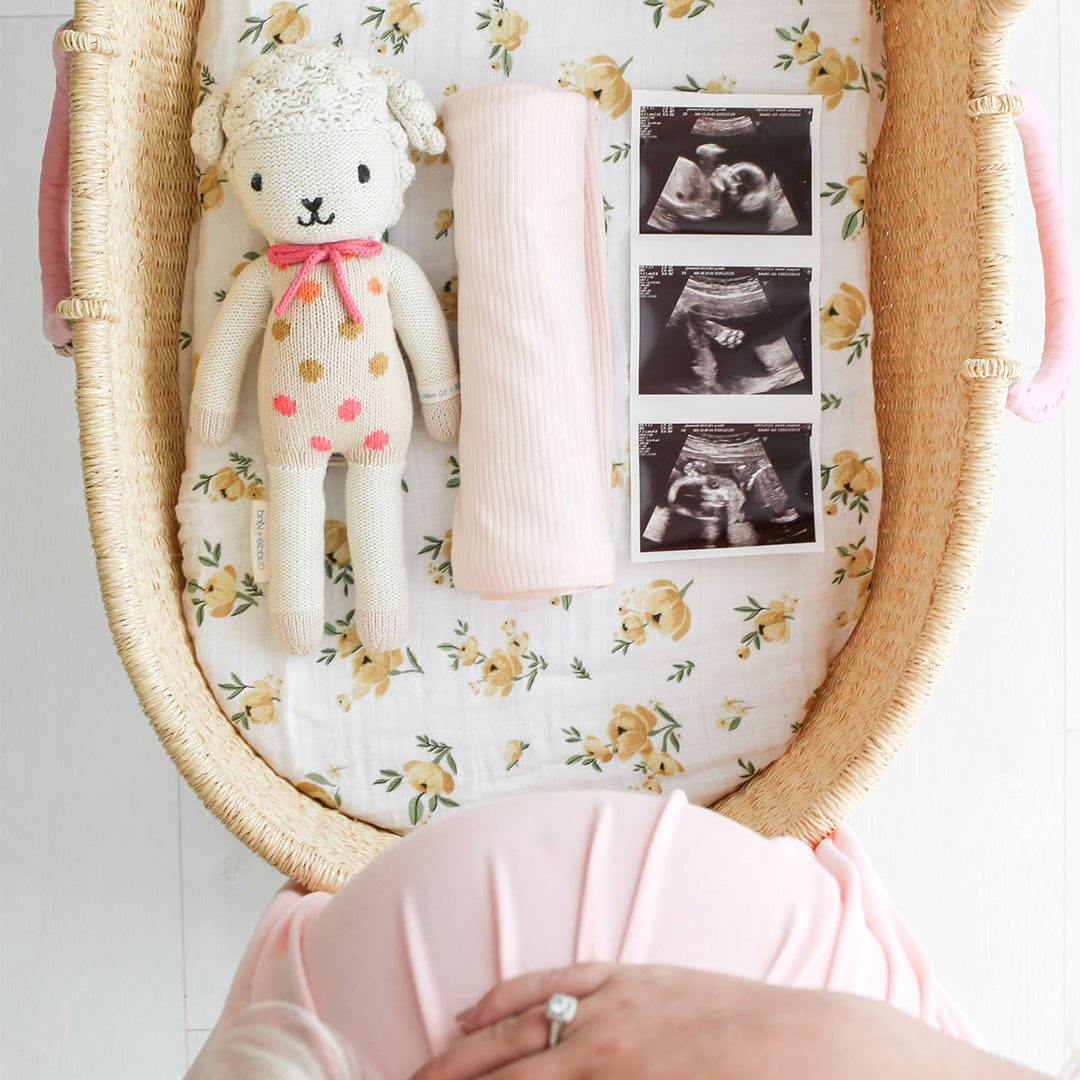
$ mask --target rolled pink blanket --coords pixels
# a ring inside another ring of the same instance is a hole
[[[596,106],[576,93],[520,84],[474,88],[448,98],[442,110],[454,175],[453,196],[459,281],[458,314],[462,411],[459,456],[461,479],[453,523],[455,585],[494,599],[571,593],[612,583],[615,557],[610,535],[611,375],[602,200],[599,184]]]

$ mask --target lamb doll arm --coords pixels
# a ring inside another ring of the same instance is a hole
[[[388,298],[395,327],[411,363],[419,392],[425,425],[431,436],[443,443],[458,438],[460,423],[460,385],[458,367],[452,348],[445,319],[436,295],[425,274],[413,259],[400,250],[387,246],[390,268]]]
[[[243,374],[251,348],[265,330],[272,300],[270,285],[270,265],[264,255],[247,265],[230,288],[215,319],[198,362],[191,406],[191,427],[206,444],[216,446],[224,442],[231,433],[235,420]]]

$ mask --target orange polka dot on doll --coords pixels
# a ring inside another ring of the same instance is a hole
[[[366,437],[364,443],[365,449],[373,451],[380,451],[386,448],[389,444],[390,440],[389,436],[385,431],[380,429],[373,432]]]
[[[295,401],[286,395],[278,395],[273,400],[273,408],[281,415],[287,417],[292,417],[297,412],[297,406]]]
[[[320,452],[328,452],[333,448],[330,440],[323,436],[313,436],[310,440],[310,444],[313,449]]]
[[[320,297],[322,289],[321,283],[309,280],[305,280],[299,287],[296,294],[304,304],[308,304],[312,303]]]
[[[382,294],[383,290],[383,286],[380,279],[377,277],[373,277],[368,280],[367,285],[368,291],[372,294],[377,296]]]

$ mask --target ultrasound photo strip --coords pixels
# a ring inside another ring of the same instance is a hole
[[[638,392],[644,395],[749,395],[813,393],[812,274],[810,268],[734,268],[642,266],[638,278]]]
[[[640,553],[654,556],[750,553],[746,550],[814,546],[816,534],[813,481],[814,465],[810,425],[642,425],[638,429]]]
[[[814,215],[813,184],[812,108],[667,106],[641,105],[639,119],[639,196],[640,228],[643,233],[690,234],[701,233],[777,235],[811,235]]]

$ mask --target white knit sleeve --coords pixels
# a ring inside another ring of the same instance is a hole
[[[241,383],[248,355],[265,328],[271,303],[270,266],[264,255],[245,267],[227,293],[199,357],[192,398],[191,425],[203,441],[211,445],[219,445],[231,433],[237,409]]]
[[[458,368],[451,344],[445,319],[434,290],[423,271],[413,259],[400,250],[386,246],[390,267],[388,297],[395,328],[405,349],[414,373],[422,405],[426,406],[457,396],[460,391]]]

